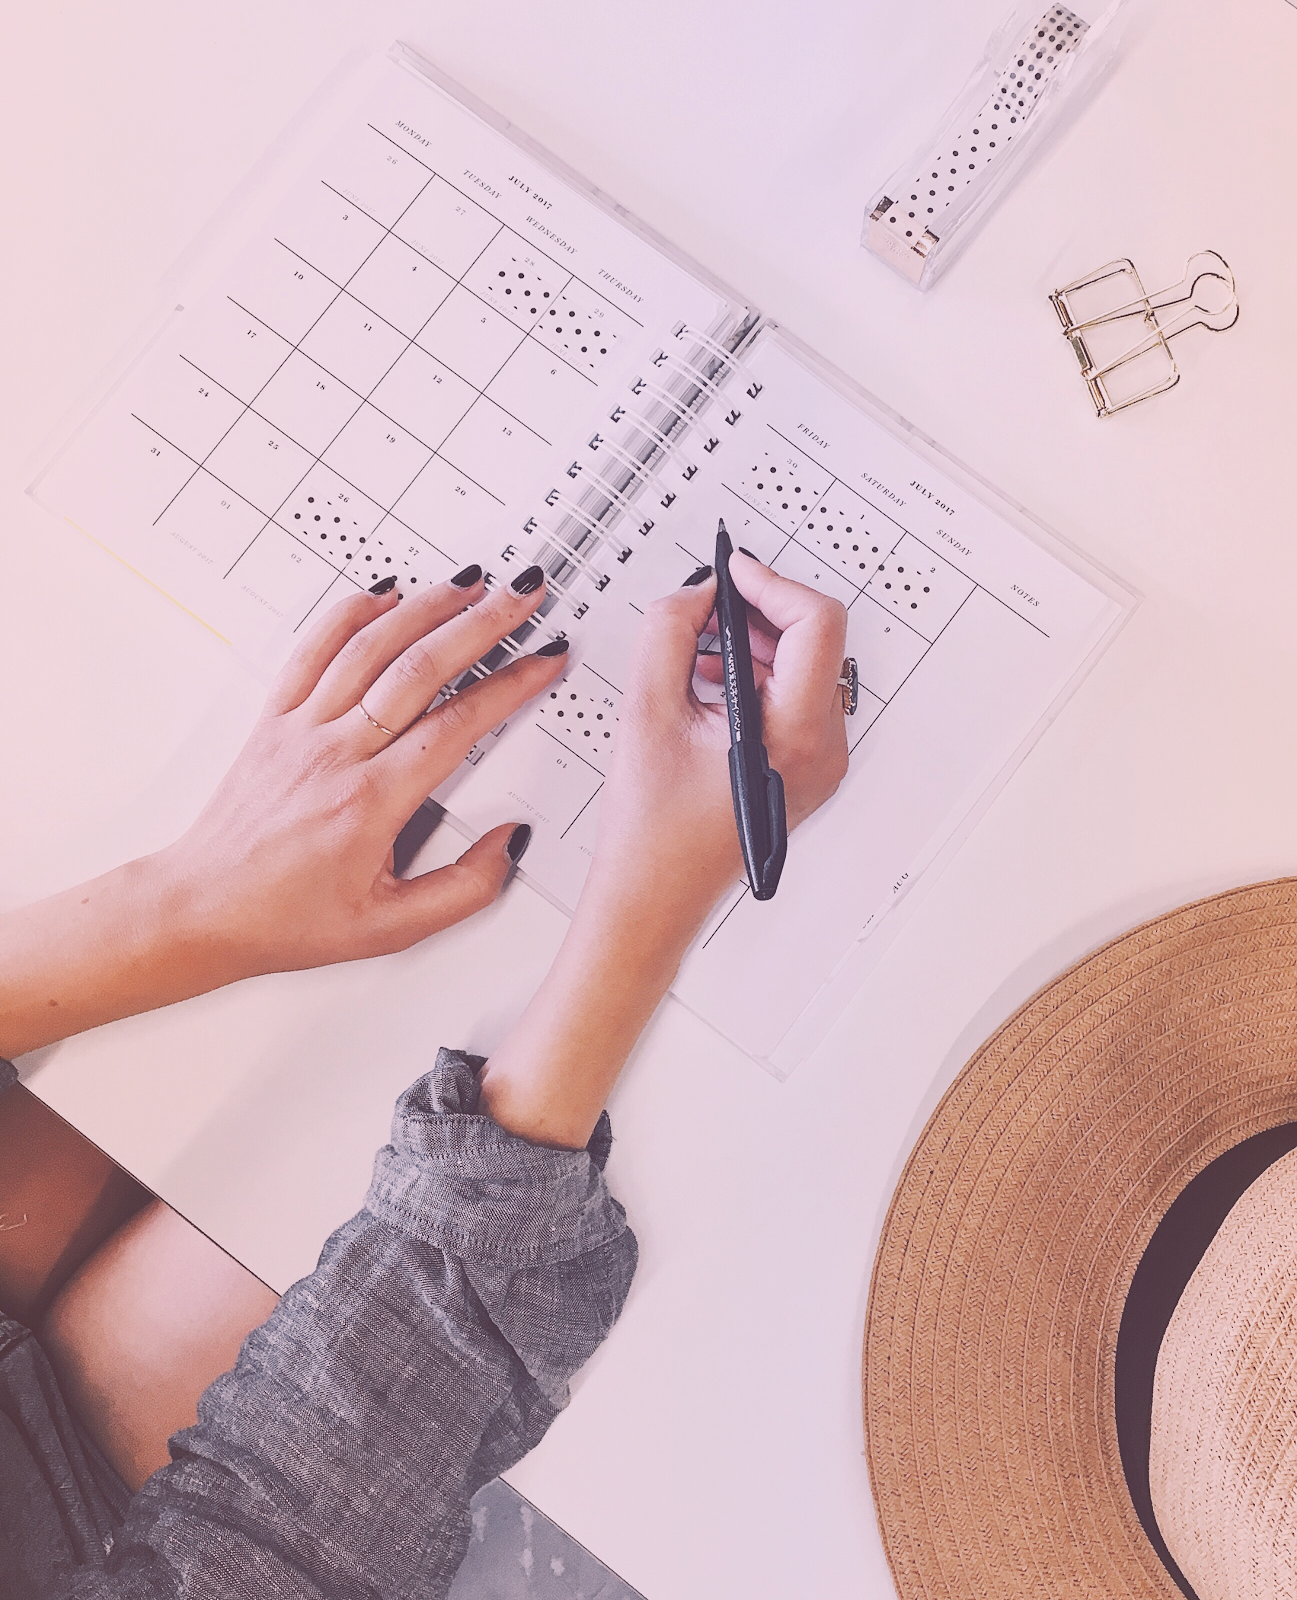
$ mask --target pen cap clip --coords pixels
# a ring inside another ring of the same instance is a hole
[[[784,804],[784,780],[769,764],[766,768],[766,811],[769,817],[769,834],[765,836],[771,840],[771,852],[761,864],[760,882],[752,884],[752,899],[771,899],[779,885],[779,879],[784,873],[784,862],[788,852],[788,819]]]
[[[769,829],[768,837],[772,844],[770,853],[761,866],[757,882],[752,885],[754,900],[765,901],[773,897],[779,884],[787,853],[787,833],[785,791],[781,774],[766,764],[767,775],[766,796]]]

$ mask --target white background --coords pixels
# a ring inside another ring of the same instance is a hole
[[[9,6],[0,73],[4,250],[0,379],[0,898],[15,905],[167,840],[182,828],[240,743],[260,695],[213,637],[22,492],[66,411],[157,307],[157,281],[351,46],[402,35],[1147,597],[1135,620],[1010,783],[818,1054],[780,1086],[669,1004],[616,1092],[614,1179],[642,1241],[642,1265],[627,1313],[543,1447],[511,1476],[518,1487],[650,1598],[888,1595],[862,1454],[858,1359],[873,1245],[898,1167],[936,1097],[979,1041],[1046,978],[1132,922],[1205,892],[1290,871],[1297,859],[1294,466],[1293,194],[1297,193],[1297,12],[1281,0],[1138,0],[1120,68],[932,294],[923,297],[856,247],[864,202],[940,114],[1000,16],[997,0],[751,3],[397,5],[228,1],[223,6]],[[443,1040],[488,1049],[539,977],[562,931],[557,915],[524,890],[474,925],[409,956],[339,971],[263,981],[106,1030],[23,1066],[40,1092],[276,1286],[309,1267],[322,1236],[358,1202],[394,1096]],[[1187,335],[1179,390],[1119,419],[1096,423],[1045,294],[1113,256],[1132,255],[1148,282],[1168,281],[1202,247],[1220,249],[1238,273],[1242,322],[1227,336]]]

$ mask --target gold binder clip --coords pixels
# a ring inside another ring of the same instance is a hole
[[[1130,259],[1117,260],[1054,292],[1049,297],[1077,357],[1098,417],[1104,418],[1174,387],[1181,377],[1169,341],[1198,325],[1216,333],[1234,327],[1240,315],[1234,277],[1228,263],[1217,252],[1208,250],[1191,257],[1181,280],[1167,289],[1149,295]]]

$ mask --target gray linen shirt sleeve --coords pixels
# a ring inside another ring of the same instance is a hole
[[[442,1050],[432,1071],[400,1097],[390,1144],[379,1153],[365,1208],[328,1241],[315,1272],[288,1291],[269,1320],[247,1339],[235,1368],[211,1386],[200,1401],[198,1424],[172,1439],[172,1461],[137,1494],[105,1566],[72,1579],[60,1593],[83,1600],[224,1600],[244,1595],[262,1600],[382,1600],[445,1596],[468,1545],[470,1496],[536,1445],[568,1398],[568,1380],[604,1339],[622,1308],[636,1264],[637,1244],[602,1175],[612,1139],[605,1115],[586,1151],[550,1150],[513,1137],[477,1110],[480,1060]]]

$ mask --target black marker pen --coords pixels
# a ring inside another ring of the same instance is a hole
[[[718,523],[715,563],[717,579],[716,613],[731,743],[729,762],[735,817],[749,880],[755,900],[769,900],[777,889],[787,852],[787,829],[784,788],[780,774],[771,768],[762,738],[761,706],[755,683],[750,646],[747,605],[731,579],[729,563],[733,548],[722,518]]]

